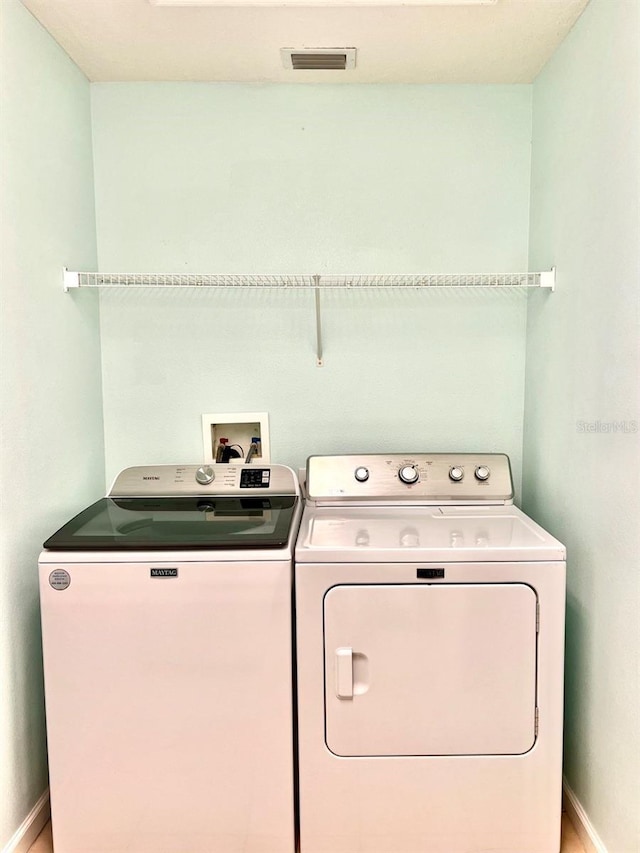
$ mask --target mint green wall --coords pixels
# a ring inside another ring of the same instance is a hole
[[[99,267],[102,271],[227,272],[489,272],[527,269],[532,88],[525,86],[312,86],[209,84],[99,84],[92,87]],[[483,449],[508,451],[519,479],[521,460],[526,298],[502,293],[329,293],[324,301],[325,367],[316,368],[312,293],[112,292],[101,295],[106,457],[109,476],[127,464],[202,459],[200,414],[213,411],[269,411],[271,420],[272,458],[298,467],[310,452],[399,449]]]
[[[37,558],[43,538],[104,489],[102,419],[98,311],[91,294],[73,298],[62,293],[61,272],[63,265],[89,267],[96,263],[89,87],[85,78],[17,0],[2,0],[0,7],[1,90],[0,95],[2,165],[0,177],[0,196],[2,207],[0,288],[2,304],[0,319],[2,373],[0,381],[2,412],[2,453],[0,467],[0,850],[4,847],[47,786],[37,576]]]
[[[524,508],[568,545],[568,585],[565,760],[566,776],[610,853],[636,853],[640,850],[639,585],[640,474],[639,323],[639,126],[638,3],[633,0],[594,0],[534,85],[531,244],[531,266],[558,266],[558,291],[548,303],[536,294],[529,299],[524,456]],[[630,431],[604,432],[612,422]]]
[[[109,477],[125,465],[201,458],[200,414],[211,411],[269,410],[273,458],[298,466],[309,452],[416,448],[507,450],[520,480],[527,353],[524,450],[525,508],[569,545],[567,776],[612,853],[637,853],[635,757],[638,751],[637,607],[637,435],[577,432],[577,422],[631,421],[637,418],[637,155],[637,4],[632,0],[594,0],[533,88],[533,164],[531,158],[531,86],[260,86],[200,84],[103,84],[91,86],[16,0],[2,0],[2,297],[3,415],[0,679],[9,687],[0,697],[0,848],[19,824],[45,786],[35,561],[43,536],[102,491],[104,454]],[[508,293],[433,292],[325,293],[325,367],[316,368],[312,294],[228,291],[60,293],[60,267],[95,268],[102,270],[180,272],[491,272],[558,267],[558,291],[526,300]],[[93,204],[92,126],[98,249]],[[46,465],[46,478],[32,477],[33,466]],[[102,392],[98,300],[101,304]]]

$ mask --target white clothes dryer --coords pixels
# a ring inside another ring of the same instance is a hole
[[[307,499],[295,553],[300,836],[300,853],[556,853],[560,848],[565,578],[565,547],[514,506],[509,459],[501,454],[392,454],[310,457],[307,466]]]
[[[53,839],[56,853],[289,853],[295,850],[292,665],[292,552],[301,512],[298,479],[290,469],[276,465],[160,466],[128,468],[117,477],[108,496],[79,514],[46,542],[39,562]]]

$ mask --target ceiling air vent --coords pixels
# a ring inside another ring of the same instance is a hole
[[[356,48],[303,48],[299,49],[281,48],[282,61],[285,68],[297,70],[345,70],[355,68],[355,62]]]

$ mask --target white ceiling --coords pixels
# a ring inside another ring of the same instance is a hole
[[[21,0],[92,81],[188,81],[394,83],[528,83],[533,80],[576,21],[589,0],[498,0],[494,5],[356,6],[166,6],[154,5],[147,0]],[[284,69],[278,50],[283,47],[351,47],[357,47],[356,69],[345,71],[296,71]]]

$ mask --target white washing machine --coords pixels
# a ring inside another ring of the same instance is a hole
[[[58,853],[294,853],[294,820],[292,670],[292,551],[301,511],[297,476],[283,465],[130,467],[117,477],[108,496],[81,513],[47,541],[39,562],[53,839]]]
[[[565,547],[514,506],[509,458],[498,454],[394,454],[310,457],[307,467],[307,500],[295,554],[300,827],[300,853],[558,853],[560,845],[565,577]]]

